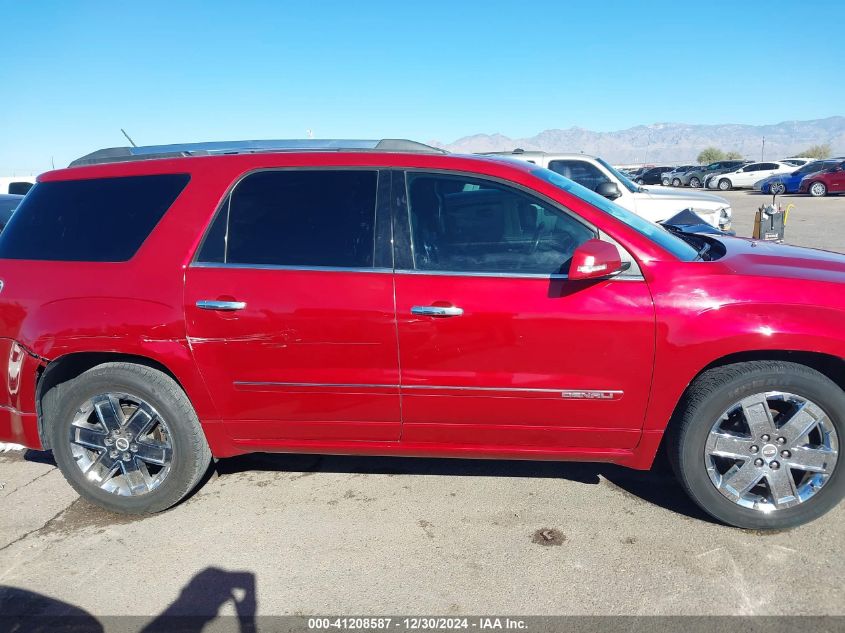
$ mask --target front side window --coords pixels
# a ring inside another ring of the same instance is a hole
[[[415,270],[446,271],[458,273],[561,274],[566,272],[573,252],[579,245],[596,236],[594,231],[564,212],[517,189],[482,179],[421,173],[408,173],[407,180],[410,220]]]
[[[552,160],[549,164],[549,169],[591,190],[595,191],[599,185],[605,182],[609,182],[609,178],[600,170],[595,166],[588,162],[579,160]],[[651,172],[650,170],[643,173],[643,176]]]
[[[36,185],[22,201],[0,237],[0,258],[59,261],[122,262],[131,259],[191,178],[186,174],[155,175],[42,182]]]
[[[374,233],[376,208],[377,172],[360,170],[271,170],[252,173],[241,180],[225,200],[206,236],[198,257],[198,262],[249,265],[273,265],[277,266],[371,268],[374,261]]]

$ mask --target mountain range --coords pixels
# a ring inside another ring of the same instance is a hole
[[[747,158],[757,160],[763,155],[768,161],[791,156],[813,145],[829,144],[834,156],[845,155],[845,116],[834,116],[828,118],[803,121],[787,121],[770,125],[744,125],[738,124],[702,125],[679,123],[655,123],[612,132],[597,132],[577,127],[545,130],[530,138],[513,138],[497,133],[465,136],[449,144],[433,140],[430,144],[458,153],[507,151],[518,148],[551,152],[581,152],[602,157],[617,164],[632,163],[671,163],[694,162],[699,152],[707,147],[712,146],[728,151],[736,151]]]

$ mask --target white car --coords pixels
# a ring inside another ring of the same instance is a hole
[[[757,162],[744,165],[733,171],[719,174],[709,177],[705,183],[706,188],[724,191],[739,188],[751,188],[757,182],[771,176],[790,173],[797,168],[793,165],[782,162]]]
[[[601,158],[580,154],[563,154],[516,150],[512,152],[497,152],[488,154],[532,163],[560,174],[593,191],[597,191],[617,204],[653,222],[662,222],[684,210],[691,209],[714,227],[725,230],[730,228],[732,213],[730,203],[724,198],[704,192],[686,191],[659,186],[641,186],[636,184]]]
[[[778,162],[786,163],[792,165],[796,167],[802,167],[807,164],[814,161],[819,160],[814,158],[798,157],[790,157],[779,160]]]

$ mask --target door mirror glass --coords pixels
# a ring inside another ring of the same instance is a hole
[[[591,239],[576,248],[573,254],[569,272],[569,280],[598,279],[607,277],[623,270],[619,251],[615,245],[598,239]]]
[[[614,200],[618,198],[622,195],[617,184],[613,182],[603,182],[598,185],[595,190],[598,194],[610,200]]]

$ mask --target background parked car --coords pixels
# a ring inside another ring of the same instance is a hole
[[[815,161],[815,159],[803,157],[792,157],[788,158],[782,159],[779,162],[790,164],[799,167],[801,167],[807,164]]]
[[[0,194],[0,231],[3,230],[10,219],[14,211],[24,197],[20,195]]]
[[[741,166],[731,171],[707,176],[705,186],[710,189],[717,189],[724,191],[736,188],[750,188],[760,179],[781,174],[786,174],[794,171],[794,166],[780,162],[756,162]]]
[[[840,161],[832,160],[819,160],[810,162],[803,166],[791,172],[783,174],[779,174],[765,178],[755,183],[753,188],[763,193],[770,194],[797,193],[802,179],[806,176],[827,169],[836,165]]]
[[[668,219],[685,209],[691,209],[714,227],[721,229],[731,228],[732,210],[729,201],[719,196],[702,192],[683,192],[661,187],[648,187],[637,185],[601,158],[580,154],[556,154],[540,152],[525,152],[520,150],[513,152],[497,152],[492,154],[526,161],[551,170],[613,201],[617,204],[653,222],[660,222]]]
[[[799,192],[804,193],[808,193],[815,197],[822,197],[829,194],[840,193],[845,192],[845,161],[841,161],[821,172],[814,173],[804,177],[799,186]]]
[[[684,165],[676,167],[662,175],[662,185],[667,186],[681,186],[681,177],[686,173],[699,167],[698,165]]]
[[[671,170],[672,166],[658,166],[646,170],[636,177],[635,182],[641,185],[652,185],[661,184],[662,178],[662,174]]]
[[[751,161],[737,160],[724,160],[711,163],[705,167],[700,167],[684,174],[681,178],[681,185],[696,188],[702,187],[707,177],[713,175],[731,171]]]

